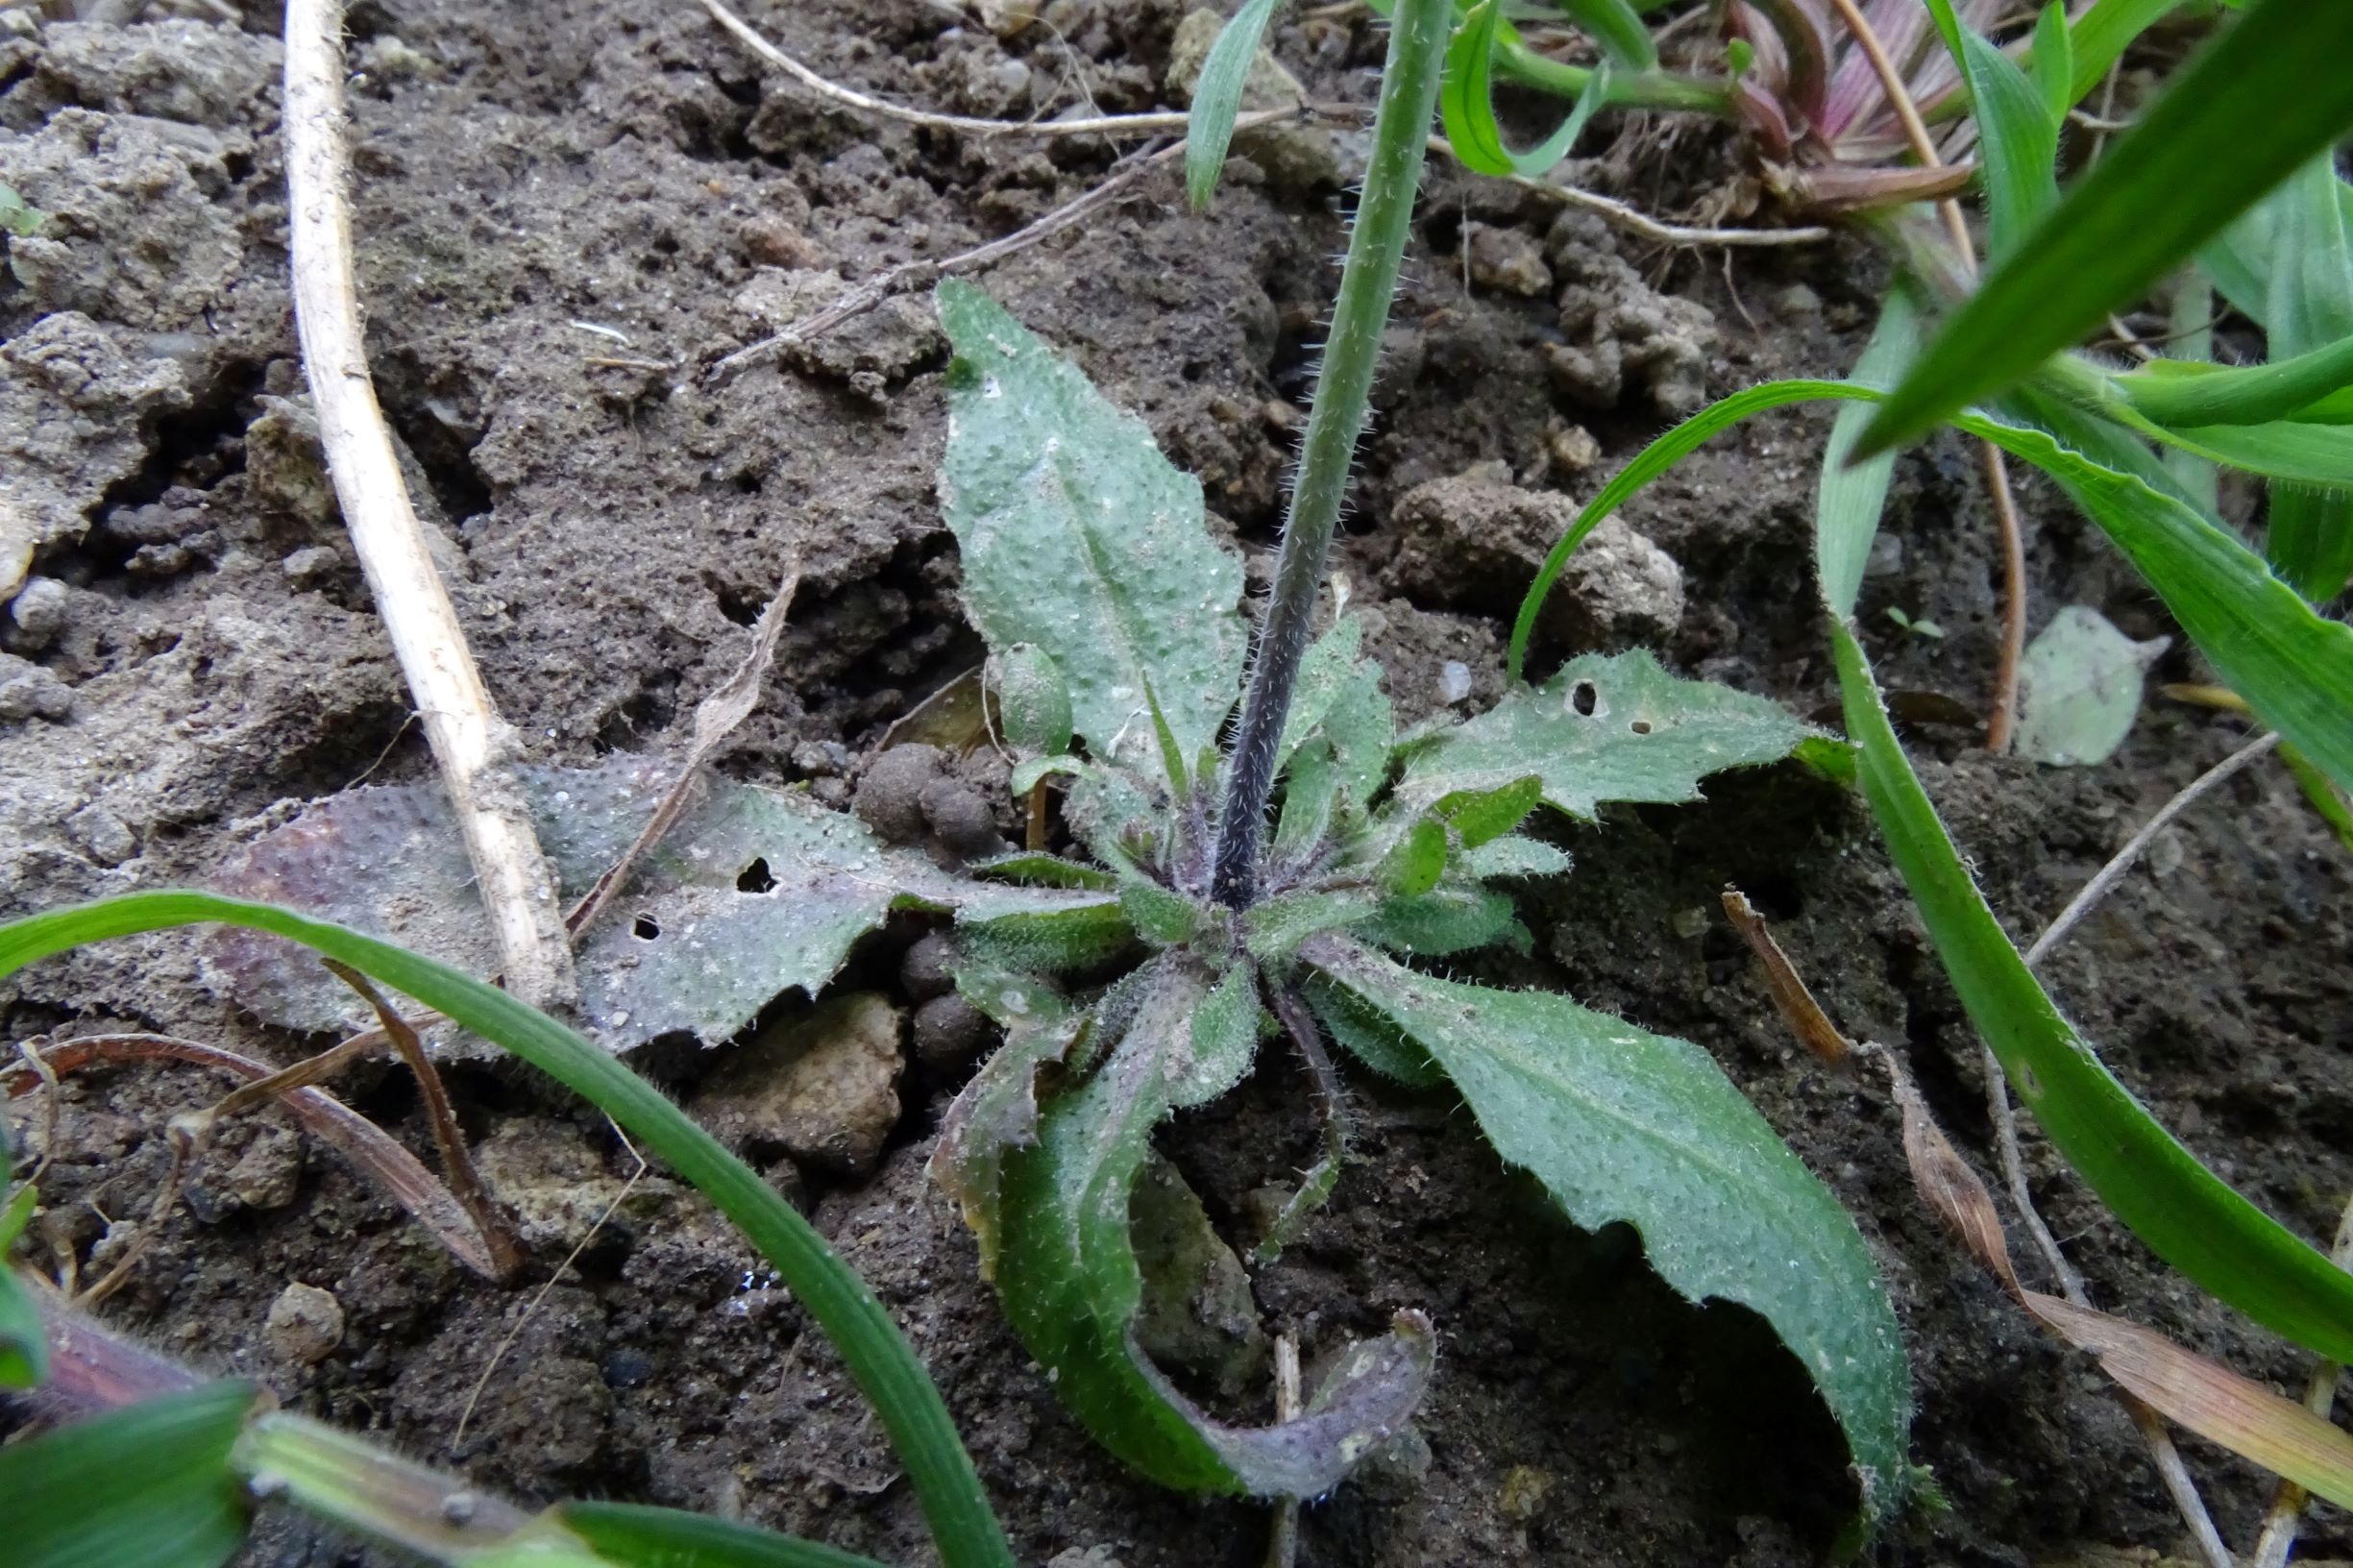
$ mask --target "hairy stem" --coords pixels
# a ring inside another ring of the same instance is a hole
[[[1280,742],[1369,397],[1436,105],[1444,51],[1453,20],[1452,0],[1398,0],[1394,10],[1372,150],[1283,536],[1275,584],[1265,608],[1234,750],[1216,850],[1213,894],[1229,907],[1245,908],[1256,896],[1263,828]]]

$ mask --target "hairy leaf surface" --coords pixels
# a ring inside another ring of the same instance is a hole
[[[1141,422],[1102,399],[1084,376],[973,285],[950,278],[937,291],[939,317],[957,353],[948,376],[949,437],[941,478],[945,518],[961,548],[966,600],[976,625],[994,649],[1029,642],[1050,654],[1069,684],[1075,727],[1097,757],[1145,764],[1154,745],[1146,690],[1156,695],[1182,756],[1193,757],[1212,742],[1239,691],[1244,641],[1238,607],[1242,584],[1241,563],[1208,535],[1199,483],[1166,462]]]
[[[1646,649],[1621,655],[1581,655],[1540,687],[1514,689],[1490,711],[1440,734],[1410,758],[1397,796],[1406,804],[1432,803],[1457,792],[1500,790],[1534,772],[1541,778],[1545,800],[1565,813],[1590,821],[1603,801],[1673,803],[1701,799],[1700,779],[1725,769],[1769,763],[1785,757],[1814,731],[1771,702],[1714,683],[1682,679],[1667,673]]]
[[[1804,1364],[1846,1433],[1872,1517],[1883,1518],[1902,1500],[1911,1391],[1902,1339],[1870,1252],[1841,1204],[1790,1152],[1704,1051],[1543,992],[1505,992],[1417,974],[1348,943],[1322,939],[1303,953],[1326,976],[1425,1047],[1468,1101],[1489,1141],[1507,1162],[1532,1171],[1575,1222],[1589,1229],[1622,1219],[1637,1226],[1656,1272],[1687,1298],[1740,1301],[1764,1316]]]

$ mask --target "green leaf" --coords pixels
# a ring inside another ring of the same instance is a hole
[[[2163,94],[1945,324],[1917,365],[1866,428],[1857,448],[1866,456],[1911,438],[1971,402],[2007,386],[2096,325],[2107,310],[2128,303],[2279,180],[2353,126],[2353,71],[2315,68],[2315,62],[2353,59],[2353,7],[2295,0],[2254,0],[2238,21],[2173,76]]]
[[[48,1348],[39,1308],[9,1262],[11,1251],[37,1206],[37,1191],[27,1185],[16,1189],[0,1213],[0,1389],[35,1387],[47,1377]],[[4,1130],[0,1130],[0,1153],[6,1153]],[[5,1162],[0,1160],[0,1172],[5,1170]]]
[[[1195,212],[1207,210],[1220,179],[1248,76],[1277,0],[1248,0],[1219,33],[1205,61],[1193,93],[1188,119],[1185,169],[1189,203]]]
[[[987,667],[994,686],[1006,742],[1018,750],[1051,755],[1068,751],[1074,725],[1068,687],[1053,658],[1044,649],[1026,644],[1017,644],[992,657]]]
[[[970,283],[949,278],[937,288],[938,316],[957,355],[948,374],[949,437],[940,481],[945,518],[960,545],[968,609],[992,648],[1032,643],[1051,656],[1069,684],[1075,727],[1097,760],[1141,761],[1151,745],[1146,683],[1163,706],[1180,756],[1192,756],[1213,741],[1239,690],[1244,643],[1238,606],[1242,581],[1240,562],[1207,534],[1199,483],[1165,461],[1141,422],[1113,406],[1071,366]]]
[[[1392,898],[1414,898],[1434,889],[1445,870],[1449,845],[1446,825],[1426,815],[1411,821],[1385,854],[1376,870],[1376,880],[1385,896]]]
[[[2289,182],[2290,196],[2280,208],[2266,293],[2270,358],[2298,356],[2353,339],[2353,240],[2343,202],[2346,186],[2336,175],[2333,153],[2312,160]],[[2335,598],[2353,572],[2353,501],[2342,495],[2316,495],[2274,485],[2269,498],[2266,546],[2269,560],[2305,598],[2317,601]]]
[[[1094,891],[1116,891],[1117,878],[1102,869],[1040,851],[1017,851],[968,865],[966,872],[974,878]]]
[[[1283,776],[1283,800],[1273,844],[1273,854],[1279,859],[1295,859],[1311,853],[1323,840],[1331,826],[1341,782],[1330,742],[1320,736],[1291,753]]]
[[[1277,768],[1281,768],[1299,747],[1317,734],[1336,707],[1357,686],[1368,667],[1378,680],[1378,666],[1369,666],[1360,656],[1364,623],[1358,615],[1343,615],[1309,647],[1302,657],[1290,705],[1277,751]]]
[[[1570,869],[1571,859],[1567,852],[1535,839],[1515,833],[1466,851],[1461,860],[1465,872],[1476,879],[1561,875]]]
[[[1405,1422],[1428,1383],[1433,1349],[1427,1325],[1407,1313],[1391,1336],[1348,1350],[1342,1362],[1354,1375],[1326,1409],[1270,1428],[1240,1429],[1214,1421],[1175,1388],[1137,1347],[1133,1326],[1143,1289],[1130,1234],[1130,1194],[1149,1150],[1150,1134],[1178,1099],[1206,1091],[1194,1066],[1201,1042],[1193,1018],[1213,997],[1213,977],[1186,954],[1166,954],[1123,987],[1126,1017],[1108,1021],[1117,1037],[1091,1076],[1044,1107],[1034,1145],[1004,1150],[993,1226],[1001,1238],[995,1279],[1006,1314],[1033,1357],[1048,1368],[1058,1395],[1104,1447],[1152,1480],[1184,1490],[1293,1497],[1319,1496],[1338,1482],[1357,1459]]]
[[[1038,980],[984,963],[961,965],[954,973],[959,992],[1005,1029],[1005,1039],[957,1095],[944,1115],[928,1168],[942,1189],[957,1200],[978,1246],[982,1277],[994,1280],[1001,1249],[997,1219],[1003,1162],[1009,1151],[1036,1145],[1042,1081],[1086,1049],[1095,1014],[1072,1011],[1061,996]]]
[[[27,204],[13,188],[0,183],[0,233],[10,237],[31,237],[37,235],[49,214]]]
[[[1513,830],[1542,801],[1544,785],[1540,775],[1532,774],[1490,790],[1459,790],[1439,798],[1430,807],[1432,814],[1450,824],[1465,850],[1477,848]]]
[[[1517,32],[1501,19],[1501,0],[1483,0],[1464,18],[1448,46],[1440,100],[1441,122],[1458,161],[1476,172],[1496,176],[1540,177],[1565,158],[1596,111],[1609,99],[1610,72],[1607,63],[1595,73],[1565,122],[1538,147],[1523,155],[1510,151],[1492,110],[1492,62],[1500,42],[1517,43]]]
[[[2070,29],[2071,62],[2071,85],[2068,101],[2070,107],[2096,87],[2126,48],[2150,26],[2182,4],[2182,0],[2095,0],[2094,4],[2073,21]]]
[[[616,1568],[881,1568],[874,1560],[727,1519],[674,1509],[602,1502],[566,1502],[548,1510],[554,1522]]]
[[[1818,481],[1816,540],[1822,591],[1827,601],[1851,615],[1865,576],[1870,540],[1882,510],[1895,460],[1892,451],[1859,463],[1851,461],[1856,440],[1871,412],[1868,404],[1856,404],[1842,407],[1836,415]],[[1920,352],[1922,313],[1914,290],[1900,282],[1889,292],[1874,332],[1853,369],[1852,380],[1869,386],[1892,386]]]
[[[1507,894],[1476,887],[1446,886],[1418,896],[1384,901],[1376,915],[1354,929],[1366,942],[1389,951],[1416,957],[1442,957],[1506,943],[1524,954],[1532,948],[1532,938],[1516,915],[1514,900]]]
[[[1325,1029],[1343,1049],[1380,1074],[1413,1088],[1431,1088],[1446,1082],[1443,1073],[1425,1048],[1393,1022],[1349,990],[1311,970],[1300,991]]]
[[[1275,965],[1287,962],[1302,941],[1320,932],[1353,926],[1374,918],[1382,905],[1382,894],[1368,887],[1342,889],[1307,889],[1262,897],[1241,916],[1246,951],[1264,964]]]
[[[663,1094],[583,1036],[492,986],[386,943],[275,906],[192,892],[142,892],[0,924],[0,982],[38,958],[108,938],[216,919],[277,934],[332,957],[432,1008],[581,1094],[701,1193],[745,1233],[831,1342],[876,1411],[919,1496],[945,1568],[1011,1568],[1012,1558],[972,1465],[928,1373],[868,1286],[762,1176],[720,1145]]]
[[[2353,804],[2349,804],[2346,796],[2292,746],[2283,745],[2279,749],[2280,759],[2296,782],[2316,814],[2348,852],[2353,852]]]
[[[1555,0],[1560,11],[1599,44],[1609,62],[1632,74],[1654,70],[1660,62],[1654,39],[1636,10],[1625,0]]]
[[[252,1384],[224,1383],[151,1399],[0,1449],[0,1498],[8,1499],[8,1561],[15,1568],[206,1568],[228,1561],[243,1542],[249,1522],[245,1487],[230,1467],[230,1455],[258,1396]]]
[[[2334,490],[2353,485],[2353,427],[2283,421],[2257,425],[2221,425],[2197,428],[2165,428],[2139,422],[2137,416],[2123,422],[2180,451],[2274,481],[2271,499],[2274,530],[2280,522],[2282,502],[2303,493],[2297,486]],[[2326,502],[2327,495],[2308,495],[2307,499]],[[2334,587],[2314,597],[2333,597]]]
[[[1737,1301],[1763,1315],[1807,1369],[1847,1435],[1870,1517],[1884,1520],[1901,1503],[1911,1396],[1903,1342],[1869,1251],[1839,1201],[1802,1166],[1703,1051],[1544,992],[1503,992],[1417,974],[1350,944],[1326,939],[1305,951],[1310,962],[1424,1046],[1467,1100],[1487,1138],[1506,1162],[1531,1170],[1574,1222],[1590,1230],[1622,1219],[1640,1229],[1653,1268],[1685,1298]]]
[[[1957,19],[1949,0],[1928,0],[1931,12],[1968,87],[1980,142],[1980,173],[1988,208],[1990,253],[1997,261],[2015,251],[2033,226],[2058,203],[2055,176],[2058,120],[2035,84],[2004,54]],[[2064,41],[2064,17],[2060,17],[2059,36]]]
[[[2231,367],[2174,359],[2158,359],[2131,372],[2110,376],[2107,383],[2122,395],[2137,412],[2155,423],[2183,427],[2253,425],[2291,419],[2317,401],[2353,383],[2353,335],[2306,353],[2260,366]]]
[[[1833,616],[1830,625],[1850,734],[1861,747],[1861,786],[1966,1012],[2050,1140],[2116,1215],[2168,1262],[2218,1298],[2277,1332],[2333,1360],[2353,1357],[2353,1277],[2231,1189],[2179,1144],[2103,1066],[2092,1046],[2061,1016],[1985,903],[1896,740],[1864,654],[1849,629]]]
[[[1951,423],[2045,470],[2132,561],[2222,676],[2268,725],[2281,731],[2340,783],[2353,779],[2353,628],[2321,618],[2243,544],[2177,496],[2177,487],[2143,451],[2154,479],[2107,468],[2045,432],[1965,412]],[[1707,437],[1751,413],[1814,398],[1878,401],[1884,394],[1851,382],[1790,380],[1768,383],[1722,401],[1654,442],[1581,514],[1565,544],[1573,543],[1612,508]],[[1567,551],[1556,546],[1521,611],[1520,626],[1532,629],[1534,611]]]
[[[1193,901],[1183,894],[1139,874],[1122,878],[1119,896],[1120,908],[1137,932],[1153,942],[1170,946],[1189,941],[1200,928],[1203,914]]]
[[[576,952],[583,1018],[610,1049],[627,1049],[664,1033],[690,1031],[710,1042],[727,1038],[788,987],[817,992],[837,972],[853,943],[902,904],[955,911],[968,922],[1028,915],[1050,919],[1111,902],[1101,893],[978,882],[945,874],[919,853],[883,848],[857,820],[819,806],[802,793],[773,791],[711,776],[664,840],[642,857],[608,916],[586,933]],[[224,891],[267,896],[483,973],[496,967],[470,866],[438,785],[351,791],[313,805],[292,823],[248,845],[219,876]],[[524,769],[518,774],[562,894],[576,899],[625,854],[674,780],[674,764],[619,753],[591,770]],[[207,940],[208,958],[236,982],[239,1002],[273,1023],[333,1030],[355,1021],[353,995],[311,961],[273,939],[223,931]]]
[[[2054,134],[2053,150],[2055,159],[2055,136],[2074,100],[2072,47],[2066,9],[2060,0],[2050,0],[2038,19],[2031,46],[2032,80]]]
[[[1811,729],[1770,702],[1717,684],[1674,677],[1645,649],[1618,655],[1587,654],[1571,661],[1540,688],[1516,687],[1492,710],[1440,735],[1409,760],[1397,798],[1408,805],[1426,804],[1465,790],[1496,790],[1537,772],[1547,803],[1572,816],[1591,820],[1604,800],[1671,803],[1700,799],[1699,780],[1728,768],[1764,764],[1784,758]]]

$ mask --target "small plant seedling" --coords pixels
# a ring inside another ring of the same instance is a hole
[[[1886,619],[1911,637],[1941,641],[1946,635],[1944,628],[1936,622],[1923,618],[1916,619],[1899,607],[1890,604],[1883,612]]]
[[[31,237],[38,233],[48,214],[27,203],[13,187],[0,183],[0,234],[18,238]]]

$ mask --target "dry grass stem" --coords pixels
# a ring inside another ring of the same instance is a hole
[[[494,1279],[503,1281],[521,1264],[522,1257],[505,1216],[488,1193],[475,1166],[443,1083],[414,1029],[362,973],[331,958],[321,962],[369,1003],[379,1017],[380,1025],[415,1076],[450,1189],[482,1237],[495,1268]]]
[[[469,1216],[440,1181],[385,1132],[331,1095],[314,1088],[288,1086],[278,1096],[302,1126],[372,1177],[460,1262],[486,1279],[497,1276],[490,1251]],[[61,1076],[95,1062],[173,1061],[226,1072],[254,1084],[279,1077],[268,1066],[227,1049],[171,1036],[129,1032],[77,1037],[51,1044],[41,1054],[43,1065]],[[223,1109],[217,1105],[181,1120],[193,1145],[201,1147],[207,1128]],[[0,1091],[12,1097],[27,1092],[41,1079],[26,1070],[0,1074]]]
[[[572,971],[552,886],[521,794],[500,772],[512,738],[494,711],[411,504],[368,370],[355,282],[354,246],[347,202],[350,172],[343,137],[341,0],[289,0],[285,12],[284,139],[296,322],[327,461],[352,541],[428,735],[461,829],[509,988],[533,1004],[560,1003],[572,993]]]

